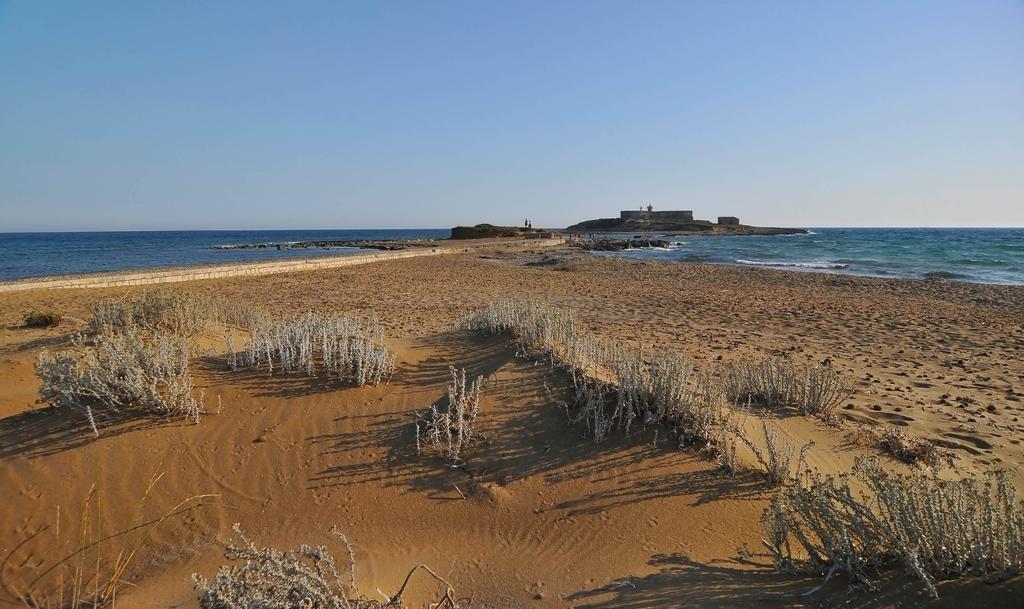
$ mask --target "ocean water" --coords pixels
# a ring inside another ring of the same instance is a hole
[[[0,233],[0,281],[35,277],[200,264],[210,264],[330,255],[343,255],[363,251],[355,248],[297,249],[213,250],[210,246],[235,244],[274,243],[319,240],[358,240],[440,238],[449,237],[450,229],[432,229],[412,230],[391,229],[387,230],[270,230],[248,231],[158,231],[29,233]]]
[[[899,278],[937,278],[970,282],[1004,284],[1024,284],[1024,229],[896,228],[813,228],[808,235],[774,236],[730,236],[662,237],[672,242],[672,247],[644,249],[611,253],[605,255],[660,260],[717,263],[792,270]]]
[[[783,236],[704,236],[668,237],[673,246],[603,254],[631,258],[718,263],[789,270],[907,278],[934,278],[985,283],[1024,284],[1024,229],[978,229],[814,228],[809,235]],[[52,233],[0,233],[0,280],[198,264],[223,263],[314,256],[351,254],[362,250],[350,248],[278,250],[274,248],[250,250],[239,249],[215,250],[210,246],[221,245],[326,240],[442,238],[449,236],[449,229],[395,230],[207,231],[163,231]]]

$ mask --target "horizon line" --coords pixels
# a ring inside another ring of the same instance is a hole
[[[396,227],[361,227],[359,228],[174,228],[142,229],[87,229],[53,230],[42,229],[11,231],[0,231],[0,235],[43,234],[110,233],[149,233],[172,232],[250,232],[293,231],[313,232],[340,231],[433,231],[450,230],[454,227],[434,227],[418,228]],[[1024,226],[999,225],[830,225],[806,225],[789,227],[812,230],[817,229],[995,229],[1024,230]],[[537,230],[565,230],[564,227],[536,226]],[[595,231],[599,232],[638,232],[669,233],[674,231],[634,231]],[[476,226],[474,225],[456,225],[460,226]]]

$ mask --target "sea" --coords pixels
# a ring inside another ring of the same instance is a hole
[[[273,246],[262,249],[215,249],[216,246],[289,243],[326,240],[366,240],[444,238],[450,236],[450,229],[388,229],[384,230],[241,230],[64,232],[0,233],[0,281],[47,276],[158,268],[162,267],[243,262],[331,255],[348,255],[364,251],[357,248],[323,248],[279,249]]]
[[[601,254],[621,257],[684,262],[698,262],[896,278],[930,278],[983,283],[1024,285],[1024,228],[811,228],[806,235],[772,236],[699,236],[665,237],[671,246]],[[216,249],[217,245],[268,244],[323,240],[362,240],[446,238],[450,229],[347,230],[171,231],[23,233],[0,233],[0,280],[74,274],[331,255],[347,255],[362,251],[355,248],[261,249]]]
[[[928,278],[991,284],[1024,284],[1024,228],[810,228],[808,234],[775,236],[703,236],[659,237],[670,242],[670,247],[641,249],[605,254],[622,257],[670,261],[715,263],[803,271],[895,278]]]

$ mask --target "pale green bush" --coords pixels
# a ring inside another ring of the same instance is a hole
[[[834,476],[811,472],[780,491],[763,517],[767,539],[766,543],[778,571],[807,573],[844,572],[854,581],[873,586],[880,571],[891,564],[901,566],[922,581],[933,596],[938,596],[934,580],[975,575],[999,580],[1024,572],[1024,502],[1017,501],[1011,481],[1005,471],[995,471],[979,479],[943,480],[934,472],[893,473],[873,458],[856,462],[852,475]]]
[[[421,451],[421,436],[428,445],[437,450],[452,463],[459,463],[462,449],[474,441],[477,435],[474,428],[479,412],[479,404],[481,395],[482,377],[478,377],[467,385],[465,369],[457,369],[449,367],[452,380],[447,389],[448,405],[441,410],[435,405],[431,406],[428,417],[425,421],[416,423],[415,428],[417,452]]]
[[[376,385],[390,378],[396,367],[395,355],[385,346],[382,333],[376,320],[363,320],[345,315],[310,312],[305,314],[282,319],[276,322],[263,324],[251,331],[249,340],[240,358],[234,351],[233,344],[229,349],[228,362],[232,367],[247,366],[265,368],[269,375],[275,372],[303,374],[309,376],[324,373],[356,386]]]
[[[803,414],[832,419],[837,407],[852,394],[853,387],[829,363],[799,366],[787,358],[769,357],[762,360],[742,360],[725,366],[721,372],[723,389],[727,399],[734,405],[758,405],[772,408],[786,406],[795,408]]]
[[[35,372],[41,381],[40,398],[55,407],[77,410],[86,417],[94,433],[98,435],[95,410],[106,410],[112,413],[130,412],[155,416],[181,416],[197,421],[203,411],[202,398],[194,398],[194,387],[188,367],[189,353],[185,338],[178,336],[160,336],[145,338],[133,331],[98,335],[92,344],[78,343],[76,349],[53,354],[43,351],[38,358]]]
[[[212,324],[225,324],[247,329],[258,328],[269,323],[271,315],[263,309],[252,304],[232,302],[218,298],[165,288],[156,290],[145,290],[131,293],[121,298],[103,300],[91,305],[90,331],[94,333],[125,331],[152,335],[169,334],[190,337],[209,330]]]

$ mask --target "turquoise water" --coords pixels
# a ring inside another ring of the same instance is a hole
[[[671,248],[637,250],[607,255],[675,261],[691,261],[887,277],[934,278],[987,283],[1024,284],[1024,229],[855,229],[815,228],[806,236],[733,236],[675,237]],[[248,250],[213,250],[214,245],[320,240],[443,238],[449,235],[447,228],[420,230],[197,231],[44,233],[0,233],[0,280],[45,276],[197,264],[223,263],[308,256],[343,255],[359,251],[351,248],[280,250],[275,248]]]
[[[383,230],[157,231],[30,233],[0,233],[0,281],[34,277],[203,264],[227,263],[313,256],[343,255],[363,251],[355,248],[307,249],[289,249],[213,250],[212,245],[275,243],[320,240],[359,240],[445,238],[451,233],[449,229]]]
[[[667,237],[673,244],[668,248],[643,249],[606,254],[630,258],[731,264],[745,266],[898,278],[937,278],[981,283],[1024,284],[1024,229],[838,228],[813,228],[808,235],[776,236],[723,236]]]

